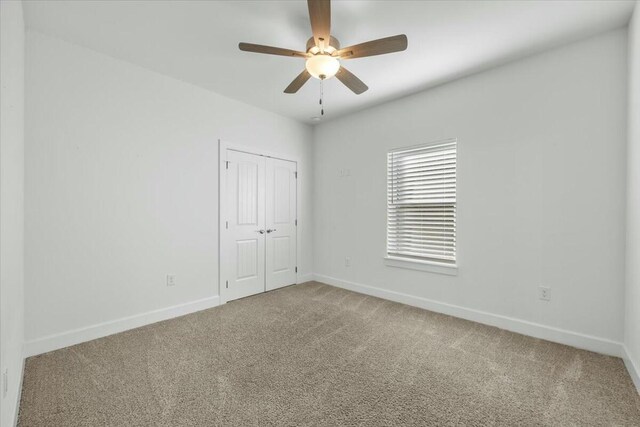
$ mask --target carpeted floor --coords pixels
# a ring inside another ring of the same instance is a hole
[[[518,426],[557,425],[640,425],[640,399],[621,360],[532,338],[317,283],[307,283],[228,303],[223,306],[27,359],[19,421],[21,426],[82,426],[337,425],[457,425],[474,426],[495,425]]]

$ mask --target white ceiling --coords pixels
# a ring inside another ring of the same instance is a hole
[[[70,41],[245,102],[309,123],[318,114],[319,80],[312,79],[295,95],[284,94],[283,90],[305,66],[302,59],[239,52],[237,45],[241,41],[303,50],[307,39],[311,36],[306,1],[25,1],[26,24],[29,28]],[[369,40],[404,33],[409,37],[408,51],[381,56],[343,61],[344,65],[371,88],[362,95],[355,95],[334,78],[325,83],[325,115],[327,119],[412,93],[470,73],[576,39],[624,25],[629,21],[634,1],[334,1],[332,5],[332,34],[345,46]]]

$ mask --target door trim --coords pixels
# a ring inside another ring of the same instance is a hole
[[[226,277],[228,277],[227,266],[225,255],[222,250],[223,244],[223,237],[226,230],[226,202],[227,198],[226,165],[226,150],[232,150],[254,155],[294,162],[296,163],[296,171],[299,175],[299,171],[300,162],[298,156],[285,155],[259,150],[255,148],[241,145],[219,139],[218,142],[218,273],[218,294],[220,298],[220,304],[225,304],[228,300],[228,295],[226,285]],[[301,198],[300,194],[299,176],[296,180],[296,218],[298,222],[296,229],[296,266],[300,260],[301,249],[299,228],[300,224],[299,219]],[[296,284],[301,276],[299,271],[296,271]]]

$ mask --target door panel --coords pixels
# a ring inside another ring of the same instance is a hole
[[[265,228],[265,158],[261,156],[227,150],[228,167],[227,172],[227,209],[228,227],[226,231],[227,236],[223,250],[228,251],[224,258],[232,265],[227,267],[230,274],[228,288],[228,300],[240,298],[265,291],[265,235],[259,232]]]
[[[238,185],[236,202],[237,204],[237,221],[238,225],[258,225],[258,182],[259,164],[251,161],[237,161],[237,175],[236,180]],[[257,158],[258,161],[263,159]]]
[[[246,240],[241,240],[237,241],[237,275],[236,279],[241,280],[239,279],[257,278],[258,274],[258,249],[259,243],[257,237],[256,239]]]
[[[291,191],[290,193],[292,178],[290,169],[286,167],[281,167],[276,165],[272,170],[273,176],[273,191],[274,211],[273,224],[288,224],[291,219]]]
[[[296,245],[297,241],[296,224],[296,163],[278,159],[266,158],[266,227],[268,232],[266,236],[266,289],[270,290],[296,283]]]
[[[290,240],[289,236],[282,236],[280,237],[273,237],[273,272],[280,272],[284,271],[288,269],[290,265]]]

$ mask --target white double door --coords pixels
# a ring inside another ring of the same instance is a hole
[[[224,272],[225,300],[229,301],[296,283],[296,246],[297,240],[296,193],[297,166],[294,162],[227,149],[226,154],[226,179],[225,228],[223,232],[221,262],[226,263],[222,267]]]

